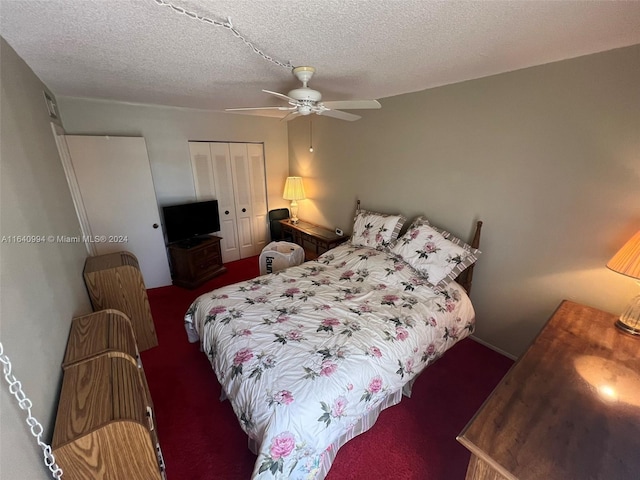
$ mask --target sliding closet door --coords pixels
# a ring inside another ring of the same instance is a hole
[[[203,142],[189,142],[195,190],[198,200],[217,199],[219,204],[221,227],[220,233],[223,263],[260,254],[266,244],[268,236],[266,178],[263,148],[261,144]]]
[[[199,201],[203,201],[212,200],[217,198],[212,165],[210,145],[205,142],[189,142],[189,146],[196,198]]]
[[[210,147],[212,162],[212,168],[219,206],[221,227],[221,235],[222,239],[221,244],[223,262],[227,262],[237,260],[241,258],[241,250],[238,243],[238,226],[236,218],[236,207],[233,186],[233,176],[231,164],[231,159],[229,151],[229,145],[225,143],[209,143]]]
[[[266,245],[268,237],[268,211],[266,185],[266,176],[263,144],[247,144],[247,151],[249,160],[250,176],[250,183],[252,203],[253,219],[253,241],[256,254],[259,254]]]
[[[218,199],[220,223],[221,250],[223,263],[240,259],[237,237],[236,213],[232,179],[231,161],[228,144],[224,143],[194,142],[189,142],[189,146],[196,197],[199,201]]]
[[[231,162],[233,175],[233,183],[235,195],[236,216],[237,220],[239,245],[241,258],[245,258],[256,254],[256,251],[253,238],[253,212],[251,195],[250,172],[249,160],[247,152],[247,144],[230,143]]]

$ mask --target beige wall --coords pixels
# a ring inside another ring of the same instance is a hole
[[[61,365],[72,316],[91,311],[82,278],[82,271],[87,252],[82,244],[61,244],[53,242],[26,244],[9,243],[6,238],[0,245],[0,340],[13,365],[13,373],[22,383],[24,392],[33,402],[32,412],[45,428],[44,440],[50,442],[61,377]],[[80,229],[56,147],[43,96],[44,86],[4,40],[0,38],[0,143],[0,236],[43,235],[79,235]],[[25,413],[10,394],[3,377],[0,396],[0,478],[13,479],[51,478],[42,461],[42,453],[25,423]]]
[[[183,108],[133,104],[101,100],[58,97],[65,129],[68,134],[143,136],[146,141],[157,198],[161,206],[196,199],[189,154],[188,141],[211,141],[264,142],[269,209],[287,206],[281,195],[288,172],[288,136],[286,124],[278,119]]]
[[[61,363],[72,317],[91,311],[82,278],[82,270],[87,253],[83,245],[48,242],[36,244],[14,244],[0,243],[0,303],[1,307],[0,340],[13,365],[13,372],[22,382],[25,392],[34,404],[33,413],[45,427],[45,441],[51,440],[61,378]],[[58,98],[58,105],[67,133],[80,134],[139,135],[146,138],[157,195],[161,205],[192,199],[194,192],[187,140],[208,140],[264,142],[270,209],[288,205],[281,196],[288,169],[287,126],[275,119],[251,117],[203,111],[70,98]],[[1,170],[0,235],[54,235],[75,236],[81,233],[56,147],[42,91],[47,88],[5,41],[1,38]],[[0,478],[48,478],[41,453],[24,422],[24,414],[5,387],[0,387]]]
[[[640,46],[636,46],[381,100],[383,110],[364,112],[365,118],[353,123],[313,116],[313,154],[308,153],[309,118],[297,119],[289,124],[291,174],[303,175],[309,199],[301,202],[299,217],[350,232],[356,196],[362,200],[364,207],[385,212],[401,212],[410,217],[425,213],[434,223],[468,239],[474,220],[482,219],[485,223],[472,296],[477,312],[477,337],[512,354],[520,355],[563,297],[618,313],[639,289],[632,280],[608,271],[603,265],[640,226]]]

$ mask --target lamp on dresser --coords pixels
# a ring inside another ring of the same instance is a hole
[[[616,272],[630,277],[636,279],[640,279],[640,231],[638,231],[613,257],[607,264],[608,268]],[[640,295],[636,295],[615,324],[617,327],[626,332],[635,335],[640,335]]]
[[[284,200],[291,200],[290,211],[291,209],[291,223],[298,224],[298,219],[297,215],[298,209],[298,200],[306,199],[302,178],[297,176],[291,176],[286,179],[283,196]]]

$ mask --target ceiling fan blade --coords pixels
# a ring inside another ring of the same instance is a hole
[[[257,110],[249,109],[251,110],[240,110],[236,111],[232,110],[227,112],[233,115],[246,115],[266,117],[277,119],[281,119],[287,116],[285,111],[284,113],[281,111],[272,109],[270,110],[259,109]]]
[[[298,116],[298,112],[299,111],[295,110],[286,115],[285,117],[281,118],[281,121],[289,121],[295,119],[297,114]]]
[[[268,106],[270,107],[248,107],[232,108],[228,108],[224,110],[227,111],[237,111],[258,110],[275,110],[286,111],[294,109],[296,107],[279,107],[273,106],[275,107]]]
[[[295,103],[298,101],[286,95],[280,93],[267,90],[263,90],[265,89],[261,90],[266,93],[270,94],[287,101],[287,102],[291,102]]]
[[[343,120],[350,121],[355,121],[363,117],[338,110],[325,110],[317,113],[318,115],[327,116]]]
[[[347,100],[345,101],[331,101],[323,102],[324,106],[333,110],[334,109],[381,109],[381,104],[376,100]]]

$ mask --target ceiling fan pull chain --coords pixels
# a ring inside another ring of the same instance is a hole
[[[0,361],[6,382],[9,384],[9,390],[14,396],[18,402],[18,406],[27,413],[26,423],[30,428],[30,432],[35,438],[37,443],[41,448],[43,452],[43,461],[50,471],[53,478],[58,479],[62,477],[63,473],[62,469],[57,465],[50,445],[44,442],[42,438],[43,432],[43,428],[41,424],[32,414],[32,409],[33,405],[22,389],[22,385],[12,373],[12,365],[10,359],[4,352],[2,343],[0,341]]]
[[[284,68],[290,69],[294,68],[290,61],[284,63],[275,59],[261,51],[241,34],[233,25],[229,16],[226,22],[219,21],[208,18],[186,10],[184,8],[175,5],[164,0],[154,0],[158,5],[170,7],[174,11],[187,16],[192,19],[197,20],[216,26],[224,27],[232,32],[234,36],[240,39],[256,53],[266,60]]]

